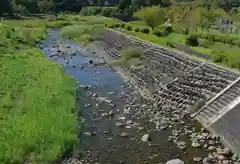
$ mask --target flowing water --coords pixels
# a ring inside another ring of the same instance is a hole
[[[152,104],[141,98],[138,92],[130,87],[128,83],[123,80],[121,76],[110,67],[105,64],[103,59],[97,55],[84,50],[84,48],[70,40],[64,40],[61,44],[61,50],[57,50],[56,46],[60,39],[60,30],[51,30],[48,35],[48,39],[41,43],[42,50],[47,58],[61,65],[66,73],[76,79],[79,85],[86,85],[90,88],[82,87],[78,87],[77,92],[77,103],[80,107],[81,111],[81,119],[83,123],[82,134],[79,139],[81,150],[78,157],[63,161],[63,163],[83,163],[118,164],[122,163],[127,164],[139,164],[146,163],[153,164],[164,163],[171,159],[178,158],[182,159],[188,164],[194,163],[193,157],[205,157],[210,152],[200,149],[192,148],[189,140],[186,136],[178,139],[189,145],[186,150],[180,150],[174,143],[170,141],[169,136],[172,135],[172,128],[156,131],[154,124],[150,122],[151,118],[147,117],[147,112]],[[140,139],[145,134],[150,134],[151,138],[151,142],[145,142]],[[63,52],[65,53],[59,56]],[[57,54],[55,57],[53,54]]]

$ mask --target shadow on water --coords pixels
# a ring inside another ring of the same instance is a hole
[[[69,40],[60,41],[60,30],[51,30],[48,35],[48,39],[41,42],[41,47],[46,57],[63,66],[64,70],[68,75],[72,76],[78,81],[79,85],[86,85],[91,86],[88,90],[80,87],[77,90],[77,101],[81,109],[81,117],[84,124],[83,133],[80,138],[83,157],[80,161],[87,163],[116,164],[120,163],[131,164],[139,164],[146,163],[157,164],[178,157],[184,159],[188,164],[193,163],[191,157],[205,155],[209,152],[203,153],[196,149],[190,147],[188,151],[183,151],[177,148],[176,145],[169,142],[168,138],[171,134],[171,128],[160,131],[154,131],[155,125],[150,122],[148,116],[142,117],[148,109],[147,102],[144,101],[137,92],[132,89],[114,70],[104,64],[94,65],[97,62],[103,62],[101,58],[95,56],[84,50],[80,45]],[[151,134],[151,142],[142,142],[141,137],[145,134]],[[71,159],[62,163],[70,163]],[[126,110],[133,109],[132,113]],[[186,140],[187,145],[192,144]]]

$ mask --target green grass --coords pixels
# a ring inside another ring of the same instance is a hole
[[[78,128],[77,113],[75,109],[75,81],[71,78],[65,76],[62,69],[57,65],[46,59],[38,49],[34,49],[39,40],[45,37],[47,27],[61,27],[70,24],[65,21],[31,20],[22,21],[12,20],[1,21],[0,28],[0,35],[1,39],[0,44],[0,98],[0,163],[25,163],[27,160],[30,163],[50,163],[58,159],[63,153],[76,145]]]
[[[102,25],[70,25],[72,26],[67,26],[61,29],[61,34],[63,38],[69,38],[69,37],[75,41],[80,42],[82,44],[87,44],[91,42],[96,40],[101,39],[102,36],[104,32],[104,26]]]

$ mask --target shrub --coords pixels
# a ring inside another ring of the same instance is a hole
[[[150,29],[149,31],[149,28],[142,28],[141,31],[143,33],[149,33]]]
[[[133,30],[132,29],[132,26],[128,25],[126,29],[129,31]]]
[[[173,31],[173,30],[172,26],[165,26],[165,27],[164,31],[168,33],[172,33]]]
[[[213,61],[218,63],[222,63],[226,62],[226,57],[228,56],[226,52],[224,51],[212,51],[211,56]]]
[[[139,32],[141,30],[139,28],[135,28],[134,30],[135,32]]]
[[[121,26],[121,28],[124,28],[126,24],[124,23],[122,23]]]
[[[181,34],[188,35],[189,34],[189,30],[186,28],[182,28],[181,30]]]
[[[208,48],[213,45],[215,44],[215,42],[211,40],[206,40],[200,43],[200,45],[201,47]]]
[[[112,25],[108,25],[108,28],[114,28],[114,25],[110,24]]]
[[[114,26],[115,28],[119,28],[120,26],[120,24],[115,24]]]
[[[128,48],[123,50],[120,52],[121,58],[122,56],[125,60],[129,60],[133,58],[139,58],[140,56],[143,52],[143,50],[139,48]]]
[[[163,31],[162,31],[159,29],[154,29],[152,33],[157,36],[163,36]]]
[[[186,38],[185,44],[191,46],[198,46],[199,42],[198,41],[198,37],[194,36],[188,36],[190,37]]]

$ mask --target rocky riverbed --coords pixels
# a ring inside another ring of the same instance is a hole
[[[227,164],[237,162],[239,159],[238,155],[232,153],[220,143],[219,137],[212,135],[198,124],[197,122],[190,117],[187,111],[170,110],[166,108],[159,110],[159,107],[154,100],[148,99],[143,99],[139,91],[130,82],[130,78],[123,78],[123,74],[127,77],[129,76],[123,73],[119,74],[115,69],[108,65],[106,61],[111,60],[107,53],[93,44],[87,48],[82,47],[78,44],[74,43],[70,40],[61,41],[59,30],[53,30],[49,32],[48,39],[42,42],[40,46],[47,58],[54,61],[62,66],[66,73],[78,80],[77,95],[76,99],[81,109],[82,134],[79,138],[81,149],[77,155],[64,160],[62,164],[155,164],[164,163],[171,164],[214,163]],[[116,70],[121,71],[122,68]]]

